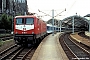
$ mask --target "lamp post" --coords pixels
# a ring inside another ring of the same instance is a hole
[[[14,10],[12,13],[12,30],[11,34],[13,34],[13,22],[15,14]]]
[[[52,19],[53,31],[52,36],[54,36],[54,9],[52,9]]]

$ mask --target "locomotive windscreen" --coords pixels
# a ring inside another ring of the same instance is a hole
[[[34,24],[34,18],[27,18],[25,20],[27,25],[28,24],[32,24],[30,25]]]
[[[16,23],[17,25],[22,24],[24,24],[24,18],[16,18]]]
[[[22,24],[30,24],[30,25],[34,24],[34,18],[16,18],[16,23],[17,25]]]

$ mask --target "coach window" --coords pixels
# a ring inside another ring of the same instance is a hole
[[[24,18],[16,18],[16,24],[24,24]]]
[[[30,25],[34,24],[34,18],[26,18],[26,24],[30,24]]]

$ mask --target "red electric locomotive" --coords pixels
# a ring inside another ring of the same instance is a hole
[[[39,39],[37,38],[41,38],[45,36],[46,36],[46,29],[47,31],[46,27],[46,23],[42,20],[41,19],[36,17],[36,16],[31,15],[28,15],[24,16],[16,16],[14,19],[14,39],[16,43],[21,45],[22,44],[34,44],[38,42],[38,40],[41,40]]]

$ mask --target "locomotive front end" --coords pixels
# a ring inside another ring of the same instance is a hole
[[[14,20],[14,39],[16,43],[21,45],[22,44],[27,44],[32,43],[32,41],[34,38],[34,18],[32,17],[18,16],[19,17],[15,17]]]

